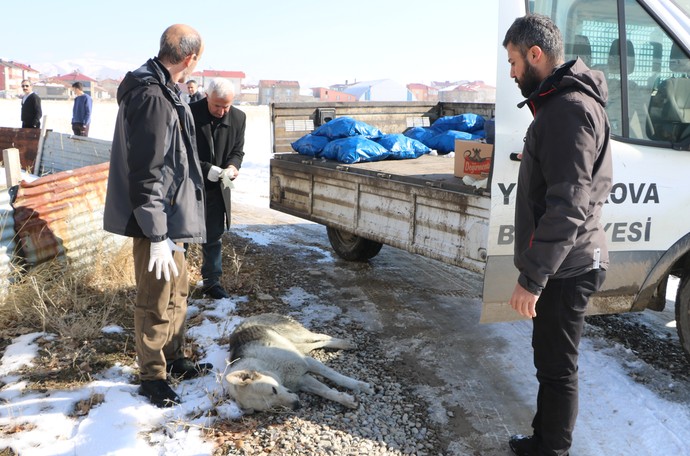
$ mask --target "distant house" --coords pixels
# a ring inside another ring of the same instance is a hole
[[[439,101],[452,102],[466,102],[489,103],[494,103],[496,95],[496,88],[487,84],[482,81],[462,81],[462,82],[451,85],[439,90]]]
[[[322,87],[311,88],[311,90],[314,98],[319,101],[332,101],[351,102],[358,101],[354,95],[350,94],[340,91]]]
[[[22,94],[21,85],[21,81],[26,79],[34,83],[39,79],[40,74],[38,70],[32,68],[28,65],[17,62],[4,60],[0,59],[0,97],[11,98]]]
[[[116,99],[117,94],[117,90],[122,80],[114,79],[105,79],[98,82],[98,85],[108,94],[108,98],[112,99]]]
[[[438,101],[438,89],[424,84],[418,83],[411,83],[407,85],[407,89],[411,92],[417,101]]]
[[[297,81],[269,80],[259,80],[258,104],[263,105],[267,105],[273,102],[296,102],[301,100],[299,82]]]
[[[207,85],[207,81],[214,78],[223,78],[232,81],[235,92],[235,101],[239,98],[242,92],[242,82],[246,77],[245,73],[240,71],[231,71],[209,70],[204,70],[193,73],[189,79],[194,79],[200,87],[204,87]],[[185,87],[185,93],[186,91],[186,85]]]
[[[259,94],[258,84],[242,84],[242,92],[239,100],[239,104],[245,104],[258,105],[258,92]]]
[[[416,101],[414,94],[405,86],[391,79],[384,79],[380,80],[359,82],[351,85],[344,89],[343,92],[354,96],[357,101]]]
[[[78,71],[73,72],[68,74],[63,75],[59,75],[50,79],[51,82],[62,83],[69,88],[71,93],[71,85],[77,82],[81,82],[83,85],[83,91],[88,94],[93,98],[102,98],[97,95],[95,90],[96,80],[88,76],[83,74]]]
[[[70,89],[64,83],[58,82],[51,82],[49,80],[38,82],[33,84],[33,90],[42,100],[66,100],[70,98]]]

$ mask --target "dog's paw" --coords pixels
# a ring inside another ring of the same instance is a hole
[[[349,408],[354,409],[358,408],[358,402],[355,397],[345,393],[341,393],[340,397],[338,402],[343,405]]]
[[[358,390],[361,392],[368,394],[374,394],[375,392],[374,388],[366,382],[360,382],[362,381],[358,382]]]

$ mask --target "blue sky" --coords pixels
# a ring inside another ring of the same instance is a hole
[[[197,68],[246,72],[248,79],[276,79],[299,80],[302,86],[390,78],[404,83],[437,80],[479,79],[494,84],[495,79],[498,0],[428,0],[424,2],[403,2],[399,0],[351,0],[340,2],[309,0],[209,0],[201,2],[175,0],[164,2],[122,0],[117,2],[70,2],[59,0],[39,0],[28,3],[14,1],[3,8],[4,23],[0,29],[0,58],[28,63],[40,69],[40,64],[86,58],[125,62],[134,67],[156,54],[161,33],[170,23],[183,22],[195,27],[206,40],[206,50]]]

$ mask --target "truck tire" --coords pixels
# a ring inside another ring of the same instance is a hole
[[[676,322],[677,330],[681,345],[685,352],[686,356],[690,359],[690,275],[683,277],[678,288],[675,306]]]
[[[366,261],[377,255],[384,244],[378,242],[363,238],[345,231],[340,230],[331,227],[327,227],[327,234],[331,245],[335,252],[342,258],[349,261]]]

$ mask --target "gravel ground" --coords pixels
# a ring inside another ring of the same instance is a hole
[[[312,320],[308,326],[310,330],[352,340],[358,348],[350,351],[318,349],[310,354],[342,374],[368,382],[376,390],[374,395],[356,394],[360,406],[353,410],[311,394],[299,393],[302,406],[299,410],[247,415],[236,421],[217,421],[208,435],[218,443],[215,455],[247,455],[266,454],[291,455],[443,455],[437,432],[429,423],[426,405],[406,383],[399,368],[401,360],[383,350],[376,336],[340,313],[326,323],[320,320]],[[311,274],[303,272],[310,263],[278,246],[258,246],[241,237],[227,234],[225,243],[243,254],[242,275],[236,279],[248,290],[251,297],[249,302],[238,304],[237,313],[242,317],[270,312],[290,315],[302,321],[301,311],[274,297],[284,294],[292,287],[297,286],[307,290],[317,291]]]

